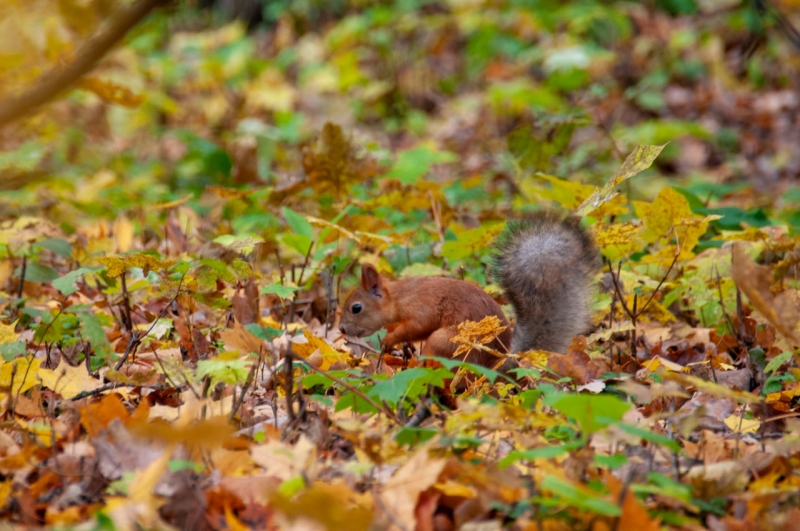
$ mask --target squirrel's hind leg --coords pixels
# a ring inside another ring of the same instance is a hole
[[[457,344],[450,341],[450,338],[456,336],[456,329],[447,327],[438,329],[431,334],[425,341],[421,353],[422,356],[436,356],[451,359],[457,348]]]

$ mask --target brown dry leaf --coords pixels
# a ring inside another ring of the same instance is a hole
[[[775,459],[775,455],[760,453],[745,456],[739,459],[721,462],[694,467],[687,472],[686,477],[689,482],[695,489],[695,495],[701,499],[736,494],[742,492],[748,487],[753,473],[764,469]]]
[[[345,191],[346,184],[364,181],[374,175],[376,170],[374,160],[367,158],[360,158],[356,156],[355,146],[346,138],[340,126],[332,123],[327,122],[324,126],[316,146],[307,146],[303,151],[302,165],[309,180],[317,193],[331,192],[337,195]]]
[[[114,419],[127,419],[129,415],[127,410],[121,401],[119,396],[115,393],[104,396],[101,401],[86,405],[80,409],[80,417],[81,423],[90,437],[96,436],[110,424]]]
[[[392,516],[389,521],[398,521],[407,529],[415,529],[415,509],[421,492],[425,491],[436,482],[446,463],[443,459],[430,458],[428,446],[422,446],[412,458],[405,463],[385,485],[380,494],[381,504]],[[393,524],[388,529],[396,531],[400,528]]]
[[[191,447],[208,449],[220,447],[229,440],[234,431],[226,417],[217,416],[209,419],[185,425],[156,422],[136,426],[131,430],[134,434],[171,444],[184,444]]]
[[[258,300],[258,289],[253,276],[247,280],[243,287],[237,288],[232,300],[232,305],[235,322],[246,325],[258,322],[260,316]]]
[[[264,344],[262,340],[258,338],[250,332],[239,322],[235,320],[233,329],[222,330],[219,335],[225,345],[225,349],[229,351],[238,351],[244,354],[254,353],[259,355],[264,349]]]
[[[574,382],[580,385],[584,385],[597,378],[606,371],[604,368],[594,360],[589,357],[580,346],[585,347],[585,339],[575,340],[580,343],[574,343],[569,348],[566,354],[561,354],[551,353],[547,361],[547,368],[558,375],[572,378]]]
[[[735,283],[748,298],[753,307],[772,325],[785,336],[796,343],[800,343],[800,337],[795,331],[800,318],[800,304],[796,290],[788,290],[777,295],[771,292],[772,276],[768,267],[758,265],[749,258],[740,242],[734,242],[732,253],[732,275]]]
[[[764,400],[761,397],[748,392],[737,391],[716,383],[693,376],[674,372],[663,371],[659,372],[664,380],[670,380],[678,383],[687,388],[693,388],[698,391],[702,391],[714,397],[726,398],[730,398],[746,404],[760,403]]]

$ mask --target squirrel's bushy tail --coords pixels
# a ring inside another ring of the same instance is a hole
[[[592,237],[580,227],[578,217],[568,217],[556,211],[544,210],[530,215],[523,220],[510,222],[508,228],[496,245],[495,275],[498,283],[504,290],[516,313],[516,321],[511,348],[515,352],[539,349],[563,353],[573,338],[590,328],[590,312],[589,307],[593,278],[600,266],[599,256]]]

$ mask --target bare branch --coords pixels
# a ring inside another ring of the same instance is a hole
[[[130,7],[115,14],[104,29],[98,32],[81,47],[74,61],[64,67],[56,67],[38,78],[27,91],[15,97],[0,102],[0,127],[20,118],[30,113],[76,83],[83,76],[91,70],[108,52],[118,42],[153,9],[166,0],[140,0]]]

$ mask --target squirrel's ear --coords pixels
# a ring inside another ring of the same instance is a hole
[[[382,296],[382,283],[380,275],[375,267],[370,264],[363,264],[361,272],[361,284],[363,289],[374,295],[379,297]]]

